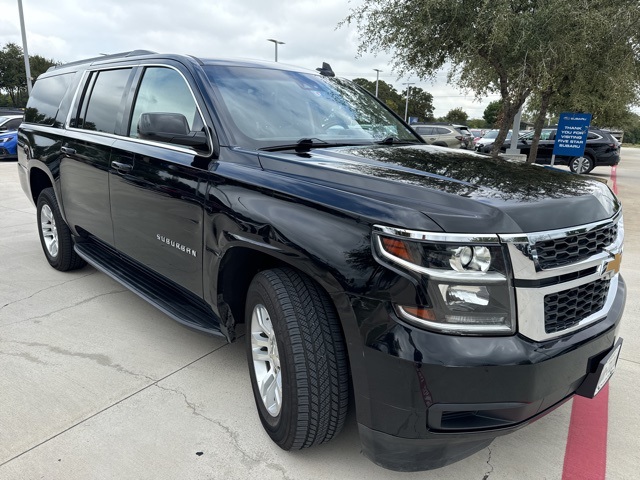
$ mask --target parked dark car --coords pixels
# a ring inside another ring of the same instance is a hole
[[[568,165],[572,172],[585,174],[591,172],[596,166],[610,166],[617,165],[620,161],[620,144],[617,140],[609,131],[600,129],[590,128],[588,132],[584,154],[580,157],[574,157],[556,156],[554,163],[561,165]],[[551,159],[555,142],[556,129],[543,129],[541,133],[541,138],[539,143],[536,163],[545,164],[549,164]],[[518,147],[521,153],[529,155],[533,132],[521,138],[522,145]]]
[[[572,172],[584,174],[591,172],[596,166],[610,166],[617,165],[620,160],[620,144],[617,140],[609,131],[592,128],[588,132],[584,154],[580,157],[555,156],[554,164],[561,165],[568,165]],[[536,164],[550,164],[555,143],[556,128],[546,128],[541,131],[541,135],[538,147]],[[518,148],[522,154],[529,155],[533,134],[533,130],[520,135],[518,142]],[[477,150],[485,153],[491,153],[492,142]],[[501,150],[505,152],[509,145],[505,143]]]
[[[464,151],[430,146],[374,96],[334,74],[327,64],[318,72],[275,63],[210,59],[136,51],[53,67],[38,79],[29,98],[26,117],[19,130],[18,169],[23,190],[36,207],[36,224],[46,262],[59,271],[78,269],[88,263],[117,280],[174,319],[194,329],[235,341],[244,336],[250,382],[260,422],[271,439],[284,450],[302,449],[331,440],[343,428],[349,403],[354,405],[363,454],[384,467],[408,471],[442,467],[486,447],[495,438],[525,426],[577,395],[593,398],[613,374],[622,341],[617,335],[627,293],[619,271],[624,235],[622,206],[606,184],[586,178]]]

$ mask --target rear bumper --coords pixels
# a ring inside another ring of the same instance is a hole
[[[514,431],[545,415],[572,397],[590,372],[595,371],[598,363],[612,348],[625,303],[626,287],[621,278],[614,303],[606,318],[580,331],[546,342],[533,342],[518,335],[507,337],[466,337],[442,335],[417,329],[402,322],[381,305],[360,300],[356,312],[364,342],[362,368],[354,382],[359,429],[365,455],[381,466],[395,470],[410,471],[438,468],[464,458],[489,445],[494,438]]]

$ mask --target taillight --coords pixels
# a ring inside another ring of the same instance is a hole
[[[455,138],[460,141],[464,140],[463,139],[463,137],[461,136],[456,136]]]

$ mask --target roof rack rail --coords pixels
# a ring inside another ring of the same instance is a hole
[[[157,52],[152,51],[148,50],[138,49],[131,51],[99,56],[67,63],[50,67],[47,71],[56,70],[54,69],[70,66],[107,60],[130,57],[143,55],[156,54]]]

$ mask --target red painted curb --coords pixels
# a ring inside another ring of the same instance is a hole
[[[609,386],[608,383],[593,400],[582,397],[574,397],[564,461],[562,480],[604,480],[606,472]]]

